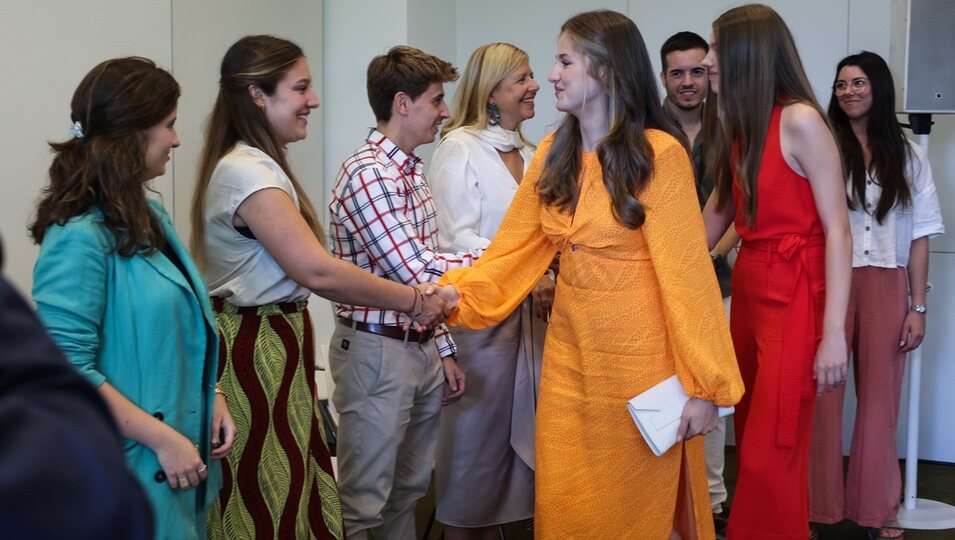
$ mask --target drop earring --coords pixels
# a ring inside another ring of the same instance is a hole
[[[496,103],[488,103],[487,106],[488,117],[488,121],[489,125],[494,126],[498,126],[501,120],[501,116],[500,111]]]

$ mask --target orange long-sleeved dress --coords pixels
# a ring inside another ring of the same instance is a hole
[[[540,203],[536,188],[553,136],[544,139],[491,245],[473,268],[450,271],[440,282],[454,284],[462,297],[449,323],[477,329],[500,322],[526,296],[559,250],[561,259],[554,306],[545,345],[537,424],[535,532],[538,538],[607,538],[666,539],[675,522],[689,524],[690,508],[686,494],[691,493],[697,538],[713,538],[702,437],[677,445],[661,457],[655,457],[634,426],[625,405],[629,399],[676,373],[689,395],[727,406],[736,403],[744,392],[707,249],[689,159],[682,145],[664,132],[646,130],[654,152],[655,174],[639,197],[647,212],[644,226],[632,231],[615,220],[596,153],[584,153],[577,210],[573,215]]]

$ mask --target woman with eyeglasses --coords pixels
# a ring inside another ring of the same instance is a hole
[[[877,54],[865,51],[845,58],[839,63],[828,111],[842,154],[847,183],[850,228],[853,240],[852,279],[846,325],[846,340],[852,350],[857,406],[847,477],[843,484],[842,442],[842,413],[845,387],[817,399],[810,465],[810,521],[831,524],[848,519],[868,528],[871,539],[903,538],[904,531],[895,522],[900,503],[901,479],[895,440],[905,354],[921,345],[925,333],[927,272],[929,256],[929,239],[945,232],[931,169],[923,150],[906,139],[894,112],[895,96],[893,80],[886,62]]]

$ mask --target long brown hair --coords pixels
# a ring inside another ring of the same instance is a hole
[[[762,4],[751,4],[732,9],[721,15],[713,24],[719,67],[719,91],[716,97],[719,122],[716,140],[708,143],[715,145],[717,159],[715,165],[715,189],[719,195],[719,208],[723,208],[731,195],[731,188],[734,177],[745,199],[745,215],[748,223],[755,223],[757,208],[757,179],[773,108],[782,99],[787,104],[801,102],[817,109],[823,121],[827,118],[816,101],[791,34],[785,23],[774,10]],[[735,170],[731,170],[730,162],[734,144],[738,153]]]
[[[145,145],[144,131],[162,121],[175,110],[180,93],[179,85],[171,75],[147,58],[130,57],[107,60],[94,67],[82,80],[72,96],[71,119],[75,123],[76,137],[65,141],[49,143],[55,155],[49,170],[50,183],[44,189],[37,207],[37,219],[28,227],[31,236],[38,245],[51,225],[61,225],[96,206],[102,210],[104,226],[113,234],[113,250],[127,257],[143,251],[150,253],[163,247],[165,241],[160,224],[148,205],[144,187]]]
[[[205,246],[205,194],[218,161],[240,141],[261,150],[276,162],[289,178],[298,197],[302,216],[320,242],[324,243],[324,233],[311,201],[290,169],[284,150],[276,138],[263,110],[256,106],[247,90],[254,84],[267,95],[273,95],[280,81],[299,59],[305,58],[302,49],[290,41],[268,35],[244,36],[227,50],[221,65],[218,96],[207,124],[205,142],[200,158],[198,180],[191,207],[192,232],[190,244],[193,254],[200,266],[204,266]]]
[[[618,12],[607,10],[598,10],[578,14],[564,23],[560,30],[570,38],[579,52],[589,59],[589,74],[607,90],[610,102],[610,127],[608,133],[597,145],[597,154],[603,170],[603,182],[611,197],[613,215],[623,225],[632,229],[640,228],[645,219],[645,210],[638,198],[652,175],[654,154],[645,134],[645,129],[651,128],[663,130],[681,140],[678,129],[663,115],[655,76],[643,38],[633,21]],[[577,182],[581,167],[582,140],[579,119],[567,114],[556,131],[538,186],[541,202],[571,212],[575,209],[579,192]]]
[[[490,43],[477,48],[471,55],[462,77],[454,99],[454,109],[449,119],[442,125],[441,136],[443,137],[455,129],[462,127],[481,129],[487,128],[489,118],[487,104],[491,94],[505,78],[523,65],[529,63],[529,58],[526,52],[509,43]],[[519,126],[517,132],[526,144],[531,144],[524,137]]]
[[[839,105],[837,96],[833,95],[829,103],[828,114],[843,156],[844,168],[849,179],[849,207],[854,210],[865,202],[866,173],[870,171],[881,187],[881,194],[873,214],[880,224],[889,212],[896,204],[904,208],[911,207],[912,196],[905,172],[906,161],[910,158],[911,147],[895,115],[895,88],[890,70],[883,58],[873,52],[864,51],[841,60],[836,69],[835,81],[844,66],[857,66],[870,81],[869,90],[872,94],[872,104],[867,114],[866,125],[867,143],[870,151],[871,161],[867,170],[863,149],[853,131],[847,116]],[[863,207],[864,212],[870,211]]]

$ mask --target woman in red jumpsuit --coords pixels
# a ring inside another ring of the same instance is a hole
[[[749,5],[727,11],[714,22],[710,50],[703,63],[708,67],[711,87],[717,94],[718,122],[711,145],[716,188],[703,214],[711,248],[733,220],[743,242],[734,270],[731,330],[746,393],[736,409],[735,424],[739,474],[728,530],[729,540],[804,540],[808,537],[807,470],[814,396],[845,382],[847,357],[844,326],[850,278],[850,242],[842,170],[837,146],[807,80],[790,33],[781,18],[767,6]]]

